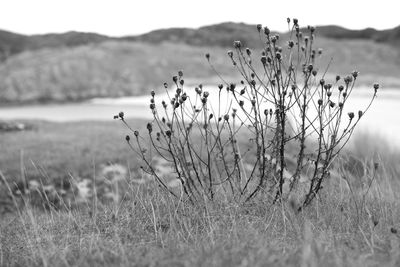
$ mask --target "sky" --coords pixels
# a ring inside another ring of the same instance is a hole
[[[326,25],[333,24],[353,29],[360,29],[368,27],[379,29],[393,28],[400,25],[400,18],[398,14],[397,0],[381,0],[377,1],[359,0],[333,0],[329,1],[319,0],[243,0],[239,1],[233,0],[228,1],[222,0],[157,0],[29,0],[0,0],[1,7],[0,22],[0,29],[26,34],[59,33],[73,30],[77,31],[94,32],[114,36],[132,35],[139,34],[162,28],[179,27],[187,27],[194,28],[227,21],[266,25],[273,30],[283,31],[287,30],[286,17],[297,17],[301,25]]]

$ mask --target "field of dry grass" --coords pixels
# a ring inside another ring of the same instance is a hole
[[[14,179],[40,180],[45,183],[52,179],[62,179],[65,175],[77,181],[78,189],[74,191],[57,206],[52,205],[50,197],[42,197],[42,201],[49,204],[45,209],[35,201],[34,197],[40,185],[27,194],[17,194],[7,203],[13,208],[0,215],[0,266],[245,266],[398,266],[400,262],[400,200],[397,193],[400,189],[397,161],[388,159],[398,158],[398,154],[394,152],[389,156],[378,158],[387,149],[382,145],[376,146],[355,145],[349,153],[355,157],[350,165],[329,180],[313,205],[299,213],[295,210],[298,203],[293,201],[271,206],[267,205],[261,197],[243,205],[222,202],[208,203],[201,207],[195,207],[187,203],[182,203],[163,192],[151,181],[143,183],[138,181],[133,167],[137,161],[123,140],[125,130],[119,122],[99,123],[83,122],[62,124],[42,122],[30,122],[33,127],[31,131],[1,134],[0,149],[2,177],[12,187]],[[110,177],[105,177],[104,166],[118,164],[130,169],[116,180],[114,171]],[[118,198],[111,198],[107,201],[100,197],[100,189],[94,187],[102,178],[111,189],[108,193],[120,194]],[[86,189],[78,187],[86,177],[89,185]],[[73,201],[79,199],[70,210],[66,199]],[[139,128],[145,122],[133,121],[131,123]],[[354,140],[367,140],[366,135]],[[374,162],[380,163],[376,170]],[[7,188],[3,182],[2,188]]]

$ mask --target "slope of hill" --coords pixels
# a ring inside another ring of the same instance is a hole
[[[252,46],[252,47],[261,45],[256,29],[256,25],[252,25],[241,23],[226,22],[219,24],[202,27],[198,29],[181,28],[165,29],[153,31],[142,35],[137,36],[123,37],[123,39],[133,41],[140,41],[153,43],[170,42],[181,42],[189,45],[198,46],[211,46],[230,47],[234,40],[243,40],[244,45]]]
[[[134,42],[108,41],[103,43],[86,45],[70,48],[51,48],[34,51],[23,52],[10,58],[0,66],[0,102],[5,103],[49,102],[54,101],[76,101],[96,97],[103,97],[146,94],[153,89],[161,88],[164,81],[170,81],[172,76],[180,69],[184,71],[187,82],[219,83],[204,57],[205,52],[210,52],[216,68],[223,76],[235,79],[236,72],[229,61],[225,48],[205,46],[200,47],[179,43],[170,43],[152,44],[141,42]],[[345,75],[355,69],[361,72],[360,83],[371,84],[377,80],[387,86],[394,85],[400,86],[399,74],[400,58],[400,51],[392,46],[378,43],[372,41],[346,40],[338,41],[321,37],[317,41],[317,47],[324,47],[324,56],[321,60],[320,65],[324,69],[331,57],[334,58],[329,71],[334,74]],[[254,56],[260,54],[255,49]]]
[[[318,27],[318,34],[325,37],[336,39],[359,39],[370,40],[392,44],[398,44],[400,40],[400,26],[392,29],[385,30],[379,31],[375,29],[371,28],[367,28],[362,30],[351,30],[341,27],[333,25],[323,26]]]
[[[112,38],[102,35],[94,33],[90,33],[76,32],[73,31],[60,34],[56,34],[34,35],[30,36],[19,34],[14,33],[6,31],[0,30],[0,55],[3,60],[13,55],[26,51],[35,50],[52,47],[54,48],[63,47],[69,47],[76,46],[93,43],[98,43]]]
[[[160,87],[164,81],[168,81],[178,70],[183,69],[187,80],[205,83],[219,83],[204,57],[205,53],[210,52],[217,69],[222,75],[237,79],[236,73],[226,55],[226,50],[231,48],[233,40],[241,40],[247,46],[254,48],[254,56],[259,55],[258,51],[262,43],[259,38],[255,25],[224,23],[196,29],[173,29],[161,30],[135,37],[113,38],[96,34],[72,32],[59,35],[55,34],[31,36],[20,35],[7,32],[0,32],[0,49],[5,48],[13,54],[0,64],[0,103],[19,103],[64,101],[77,101],[95,97],[105,97],[143,94]],[[400,27],[385,31],[377,31],[373,29],[351,32],[346,29],[334,26],[325,26],[317,29],[316,45],[325,49],[320,67],[328,66],[328,61],[333,57],[333,62],[328,72],[343,75],[355,69],[361,72],[360,83],[371,84],[377,80],[385,85],[400,87],[400,49],[394,45],[400,38]],[[287,35],[281,34],[281,46],[285,47]]]
[[[21,53],[10,58],[0,66],[0,102],[7,103],[47,102],[56,101],[76,101],[94,97],[133,95],[148,93],[157,86],[161,87],[164,81],[170,81],[172,76],[181,69],[195,77],[211,77],[212,71],[207,66],[204,56],[204,49],[181,44],[167,44],[154,45],[146,43],[134,42],[109,41],[98,44],[93,44],[70,48],[46,49]],[[223,49],[217,48],[214,53],[225,54]],[[221,64],[217,64],[219,68]]]
[[[31,35],[31,36],[0,30],[0,55],[7,57],[24,51],[35,50],[46,48],[71,47],[87,44],[98,43],[109,40],[131,41],[150,42],[148,43],[158,44],[162,42],[177,42],[195,46],[211,46],[230,47],[234,40],[242,40],[244,44],[252,47],[256,47],[261,45],[259,38],[256,32],[256,25],[240,23],[226,22],[224,23],[201,27],[197,29],[187,28],[176,28],[156,30],[145,34],[134,36],[126,36],[118,38],[110,37],[94,33],[74,32],[74,31],[58,34]],[[342,27],[331,25],[317,27],[319,36],[336,39],[360,39],[395,44],[400,43],[400,26],[395,28],[381,31],[376,30],[372,28],[367,28],[363,30],[350,30]]]
[[[155,43],[166,42],[182,42],[190,45],[203,46],[220,46],[225,47],[230,46],[234,40],[244,40],[244,44],[253,47],[260,45],[260,41],[256,32],[256,25],[240,23],[227,22],[219,24],[202,27],[198,29],[181,28],[165,29],[153,31],[143,35],[126,37],[122,37],[122,39]],[[400,41],[400,26],[392,29],[379,31],[372,28],[368,28],[361,30],[352,30],[333,25],[326,26],[317,26],[317,31],[319,36],[335,39],[357,39],[368,40],[393,44],[398,44]],[[302,28],[302,32],[307,32],[306,28]],[[282,37],[287,34],[281,33]]]

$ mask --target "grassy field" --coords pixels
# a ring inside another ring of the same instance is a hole
[[[124,137],[127,132],[119,121],[105,122],[53,123],[32,121],[33,130],[24,132],[2,133],[0,144],[0,169],[5,179],[11,184],[13,180],[26,179],[62,179],[66,176],[71,176],[75,179],[99,179],[100,170],[110,164],[120,164],[132,170],[120,186],[124,189],[124,201],[103,202],[95,196],[71,209],[53,208],[44,210],[25,197],[25,209],[20,204],[18,209],[0,215],[0,266],[379,266],[398,266],[400,262],[400,200],[397,193],[400,188],[397,165],[398,154],[394,152],[379,159],[388,149],[371,137],[371,146],[365,146],[368,135],[357,137],[351,152],[362,172],[351,172],[352,167],[330,179],[313,205],[299,214],[294,207],[298,204],[291,202],[270,206],[258,199],[244,205],[232,203],[207,203],[201,209],[182,203],[160,191],[152,181],[144,184],[135,182],[134,171],[137,166],[137,160],[126,145]],[[131,125],[140,129],[145,125],[143,121],[130,121]],[[371,171],[374,162],[380,162],[375,174]],[[20,200],[17,194],[15,201]]]
[[[121,163],[125,165],[136,161],[125,141],[124,137],[127,132],[123,125],[119,121],[103,122],[82,122],[60,123],[52,123],[41,121],[32,121],[27,123],[32,126],[32,130],[28,131],[1,133],[0,150],[2,151],[0,161],[0,169],[5,175],[14,179],[21,179],[21,166],[22,164],[25,175],[33,177],[42,176],[41,170],[45,171],[46,175],[54,179],[61,178],[70,174],[82,177],[92,177],[96,167],[100,165],[112,163]],[[138,127],[138,129],[144,128],[145,122],[139,120],[130,122]]]

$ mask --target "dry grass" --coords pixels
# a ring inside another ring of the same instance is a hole
[[[400,216],[400,200],[396,194],[400,188],[398,177],[385,170],[392,168],[382,161],[369,187],[372,176],[370,162],[365,161],[363,175],[357,177],[349,170],[332,176],[315,203],[301,213],[296,213],[293,208],[298,203],[291,202],[268,207],[260,198],[245,206],[239,206],[233,203],[209,203],[201,209],[182,203],[161,192],[152,182],[140,185],[134,182],[134,177],[128,176],[125,182],[125,201],[105,204],[93,197],[72,210],[52,209],[45,211],[29,204],[18,212],[3,214],[0,220],[0,266],[201,266],[395,266],[400,264],[399,244]],[[24,148],[25,156],[55,171],[65,171],[65,164],[71,169],[91,171],[95,154],[97,164],[103,160],[114,162],[129,158],[129,153],[123,141],[115,141],[119,133],[115,133],[115,123],[72,123],[64,125],[49,123],[36,123],[36,131],[2,136],[1,150],[8,148],[7,154],[2,154],[2,171],[9,174],[20,165],[18,149]],[[91,156],[85,157],[78,156],[86,149]],[[349,182],[341,178],[343,174]],[[97,142],[92,143],[94,135]]]
[[[392,195],[388,197],[378,193],[385,185],[376,183],[365,203],[365,211],[360,218],[356,217],[356,211],[344,181],[335,180],[326,189],[315,204],[300,214],[296,214],[289,204],[277,205],[269,207],[258,201],[244,207],[240,207],[230,203],[220,205],[210,204],[199,210],[171,199],[151,186],[130,186],[129,200],[120,205],[94,208],[92,204],[75,211],[51,211],[46,213],[30,208],[24,209],[20,215],[11,215],[2,222],[0,257],[0,265],[59,266],[257,266],[394,266],[399,263],[399,233],[394,233],[400,226],[399,200]]]

